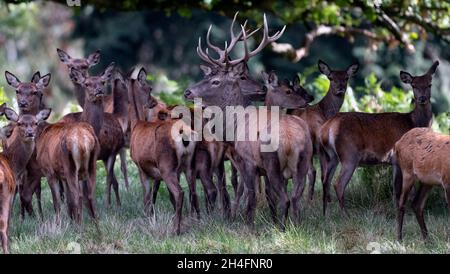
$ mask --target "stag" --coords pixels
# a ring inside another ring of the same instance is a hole
[[[248,35],[243,24],[241,32],[237,35],[231,32],[231,42],[226,44],[223,50],[211,43],[209,38],[211,27],[208,32],[206,41],[209,49],[212,49],[218,53],[218,58],[211,57],[208,53],[208,49],[204,51],[201,44],[201,38],[196,51],[202,60],[214,66],[220,66],[221,70],[214,75],[211,69],[206,71],[205,78],[185,91],[185,96],[189,101],[199,96],[206,106],[218,106],[223,109],[229,106],[247,106],[251,103],[244,97],[237,80],[245,70],[245,62],[250,58],[258,53],[270,43],[277,40],[283,33],[285,28],[271,36],[269,34],[266,16],[264,16],[263,38],[260,44],[254,50],[249,51],[247,45]],[[284,229],[290,203],[284,178],[282,173],[285,167],[281,165],[283,161],[279,155],[283,153],[283,144],[288,144],[291,140],[286,137],[298,135],[282,131],[293,129],[301,130],[305,128],[308,133],[306,125],[300,118],[291,116],[280,116],[279,125],[280,150],[273,152],[261,152],[262,139],[269,140],[272,136],[263,135],[256,141],[250,141],[247,137],[242,141],[236,138],[228,143],[233,146],[237,154],[236,164],[247,189],[247,220],[250,224],[254,224],[254,217],[256,202],[254,184],[258,169],[263,170],[268,178],[271,192],[279,198],[279,204],[282,214],[281,220],[273,216],[279,223],[282,229]],[[228,56],[236,43],[243,39],[245,53],[243,57],[233,60]],[[246,133],[257,129],[249,127],[249,119],[242,120],[246,127]],[[238,125],[234,121],[224,121],[234,127]],[[294,185],[300,185],[300,178],[294,178]],[[233,211],[233,215],[235,215],[237,201],[235,200]],[[267,132],[267,128],[258,131],[261,133]],[[295,186],[296,190],[301,189]]]

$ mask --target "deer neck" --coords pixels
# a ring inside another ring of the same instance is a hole
[[[115,81],[113,87],[112,94],[113,92],[113,114],[115,114],[115,116],[122,117],[127,115],[128,99],[128,97],[126,87],[119,83],[120,84],[116,83],[119,81]]]
[[[17,132],[15,132],[11,138],[13,138],[12,142],[5,148],[4,153],[7,158],[16,177],[24,171],[30,159],[35,148],[35,142],[30,140],[31,141],[24,141],[19,137]]]
[[[90,100],[85,100],[84,108],[82,113],[81,116],[81,121],[82,121],[89,123],[93,128],[98,138],[100,135],[100,131],[102,127],[104,118],[103,104],[103,100],[101,98],[100,100],[96,100],[93,102],[88,101]]]
[[[429,127],[432,119],[432,109],[430,101],[426,104],[419,104],[416,100],[415,105],[415,106],[413,110],[410,114],[414,127]]]
[[[77,83],[73,83],[75,88],[74,89],[75,96],[80,106],[84,107],[85,105],[85,91],[83,86]]]
[[[129,91],[129,97],[128,95],[130,102],[129,106],[130,120],[130,128],[132,132],[134,128],[139,121],[143,120],[144,117],[140,117],[139,111],[138,110],[138,106],[136,101],[134,87],[134,83],[133,85],[132,83],[131,88]]]
[[[336,115],[339,111],[343,104],[345,96],[345,92],[339,95],[334,95],[334,91],[330,88],[325,96],[318,104],[320,109],[322,113],[326,119],[329,119]]]

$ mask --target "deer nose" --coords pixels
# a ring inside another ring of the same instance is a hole
[[[184,96],[185,98],[190,99],[191,95],[192,95],[192,91],[188,89],[186,91],[185,89]]]
[[[18,103],[20,108],[24,108],[28,106],[28,103],[23,101],[22,101]]]
[[[418,99],[419,103],[423,104],[427,102],[427,97],[425,96],[420,96]]]

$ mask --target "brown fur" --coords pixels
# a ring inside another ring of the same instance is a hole
[[[69,216],[74,219],[77,223],[81,223],[81,208],[82,199],[85,199],[91,217],[95,220],[95,211],[94,198],[96,167],[95,163],[100,149],[97,138],[92,128],[88,123],[80,122],[49,124],[39,133],[39,137],[37,143],[37,158],[52,190],[53,199],[58,222],[60,218],[59,214],[59,194],[56,190],[58,186],[57,181],[62,181],[67,195],[68,207]]]
[[[409,73],[403,72],[399,73],[403,82],[411,84],[414,92],[415,104],[414,110],[408,113],[374,113],[376,114],[354,112],[344,113],[340,113],[325,123],[320,130],[320,137],[324,153],[327,158],[326,165],[327,169],[324,178],[323,187],[324,191],[323,202],[323,209],[325,215],[329,194],[328,189],[338,162],[342,164],[341,170],[335,186],[336,193],[338,198],[341,209],[345,211],[344,196],[345,189],[353,173],[357,166],[365,164],[378,164],[383,163],[388,153],[405,132],[415,127],[426,127],[430,125],[432,117],[430,97],[432,75],[435,71],[438,63],[435,63],[425,75],[412,77]],[[396,173],[396,180],[400,180],[400,175]]]
[[[414,128],[406,133],[396,143],[394,149],[394,161],[401,169],[403,179],[402,184],[401,193],[398,206],[398,239],[402,241],[402,233],[405,204],[410,191],[413,186],[415,181],[419,181],[421,185],[412,204],[417,220],[420,226],[423,238],[427,238],[428,233],[423,216],[423,211],[429,192],[433,186],[442,186],[444,189],[448,206],[450,212],[450,167],[448,164],[450,161],[450,136],[441,134],[434,132],[429,128]]]
[[[8,159],[3,155],[5,154],[0,154],[0,235],[2,243],[3,253],[9,253],[9,244],[8,235],[12,202],[15,191],[16,183],[14,175],[11,167],[10,167]]]

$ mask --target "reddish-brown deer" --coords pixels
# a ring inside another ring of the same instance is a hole
[[[320,146],[319,133],[321,126],[328,120],[336,115],[339,111],[343,104],[346,91],[349,79],[357,72],[359,65],[355,64],[351,65],[347,69],[342,71],[338,70],[332,70],[326,63],[319,59],[318,65],[319,71],[323,74],[330,80],[330,84],[328,92],[317,104],[301,109],[293,110],[290,114],[296,115],[305,120],[308,124],[314,148],[314,155],[319,155]],[[313,164],[311,164],[311,168],[308,173],[309,183],[309,199],[313,200],[315,182],[316,180],[316,171]],[[320,157],[322,182],[323,182],[325,159]]]
[[[11,108],[5,108],[1,111],[0,115],[4,114],[11,124],[5,127],[0,130],[0,139],[4,140],[7,138],[11,139],[9,144],[0,155],[0,236],[4,253],[9,253],[9,248],[8,233],[9,229],[11,209],[16,186],[16,178],[21,178],[26,170],[27,164],[33,154],[35,146],[35,136],[37,131],[38,125],[42,120],[42,116],[40,113],[36,116],[28,114],[18,115]]]
[[[195,142],[184,139],[176,139],[172,138],[172,131],[173,127],[177,126],[176,131],[191,138],[193,133],[189,125],[177,123],[180,121],[169,120],[150,122],[146,121],[139,115],[140,111],[136,102],[138,97],[136,93],[137,90],[143,91],[142,85],[149,85],[146,81],[146,74],[145,70],[140,70],[137,80],[131,79],[129,97],[131,101],[130,122],[131,120],[131,134],[130,143],[131,157],[138,167],[144,192],[144,205],[152,205],[152,197],[148,183],[150,178],[157,180],[163,180],[166,184],[172,197],[173,206],[175,210],[174,229],[178,235],[181,231],[181,225],[183,198],[183,191],[179,183],[180,173],[184,170],[189,186],[195,185],[195,179],[192,175],[192,169],[186,165],[190,166],[195,147]],[[150,92],[151,89],[147,89],[148,104],[155,104],[155,99],[151,97]],[[198,206],[195,197],[191,196],[191,211]]]
[[[420,227],[423,238],[426,239],[428,235],[428,231],[424,219],[423,212],[429,192],[433,186],[441,186],[444,188],[448,209],[450,213],[450,167],[448,164],[450,161],[450,136],[434,132],[429,128],[414,128],[403,135],[401,139],[396,142],[393,153],[394,159],[392,160],[395,165],[398,165],[402,173],[402,182],[400,194],[400,198],[398,202],[397,235],[398,241],[402,240],[403,221],[405,210],[405,205],[410,191],[416,181],[420,181],[420,186],[416,193],[412,203],[412,207]]]
[[[31,82],[22,82],[14,75],[6,70],[5,75],[6,79],[9,85],[15,89],[16,93],[16,98],[18,103],[20,115],[26,114],[37,115],[40,110],[44,108],[43,97],[43,91],[49,84],[51,77],[50,73],[41,77],[40,73],[36,72],[32,77]],[[34,212],[32,206],[32,195],[36,193],[38,204],[39,215],[42,217],[42,209],[40,195],[40,181],[43,176],[40,166],[36,160],[36,150],[33,154],[28,162],[26,176],[17,179],[19,188],[21,203],[21,217],[24,218],[26,210],[30,216],[34,216]],[[12,139],[10,138],[5,142],[4,147],[8,146]]]
[[[117,80],[117,77],[121,77],[119,73],[117,73],[111,82],[112,90],[112,94],[105,94],[103,98],[103,107],[104,111],[111,114],[115,117],[122,127],[124,137],[129,132],[128,125],[128,105],[127,92],[123,90],[123,88]],[[61,62],[67,66],[69,70],[74,69],[80,72],[86,79],[89,75],[88,69],[99,63],[101,55],[99,50],[91,54],[86,58],[73,58],[67,53],[60,49],[56,49]],[[84,107],[86,92],[82,84],[72,81],[75,87],[74,92],[78,102],[83,109]],[[119,153],[121,164],[121,169],[124,179],[126,188],[129,184],[126,162],[126,157],[125,148],[122,148]]]
[[[81,121],[88,122],[93,128],[100,143],[100,153],[98,159],[103,161],[107,174],[107,184],[106,199],[107,205],[111,205],[111,186],[115,192],[116,202],[120,207],[119,186],[114,173],[114,165],[116,157],[124,145],[124,136],[121,125],[113,114],[105,113],[103,109],[103,97],[105,93],[106,84],[112,76],[114,65],[110,64],[100,76],[86,76],[75,68],[71,68],[70,75],[72,81],[81,85],[86,93],[86,98],[83,112],[69,113],[61,119],[61,122],[70,122]]]
[[[219,56],[218,60],[213,58],[203,51],[200,41],[197,51],[202,61],[219,66],[223,69],[214,75],[207,73],[204,79],[185,91],[185,97],[191,100],[199,96],[205,106],[217,106],[224,110],[228,106],[249,106],[249,101],[244,97],[237,80],[245,69],[245,61],[259,52],[267,45],[280,37],[285,30],[279,31],[274,36],[269,36],[266,17],[264,15],[263,39],[257,48],[249,53],[246,41],[248,35],[242,25],[242,30],[237,36],[231,31],[231,41],[223,50],[211,44],[209,40],[210,31],[208,31],[207,40],[208,47],[216,51]],[[239,156],[235,161],[247,189],[247,221],[253,225],[256,202],[254,184],[258,169],[264,171],[269,180],[270,194],[276,194],[279,198],[279,204],[282,214],[281,219],[273,216],[280,224],[282,229],[284,229],[290,203],[286,185],[282,173],[285,167],[281,165],[282,160],[279,155],[289,155],[282,149],[289,147],[290,142],[295,141],[291,136],[300,136],[298,130],[302,131],[304,123],[309,140],[309,135],[306,123],[298,117],[285,115],[279,118],[279,140],[280,148],[274,152],[261,152],[261,140],[271,136],[259,136],[258,141],[251,141],[247,138],[243,141],[236,139],[229,141]],[[239,40],[244,40],[245,57],[233,60],[228,57],[230,52]],[[246,129],[245,135],[250,128],[248,118],[241,121]],[[293,179],[296,186],[301,183],[298,177]],[[224,121],[232,125],[236,126],[236,120],[231,121]],[[266,128],[259,132],[271,132]],[[236,213],[236,201],[232,212]]]
[[[82,203],[84,198],[86,206],[91,217],[97,226],[95,206],[96,163],[100,148],[98,140],[92,126],[88,123],[84,122],[59,122],[55,124],[46,124],[38,130],[36,146],[37,154],[37,160],[40,164],[42,170],[46,177],[52,192],[53,201],[56,214],[56,222],[60,223],[60,217],[59,186],[58,181],[62,182],[67,200],[68,215],[79,224],[81,224],[82,216]],[[50,114],[50,110],[42,110],[44,121]],[[92,99],[87,97],[85,103]]]
[[[336,194],[341,208],[346,212],[344,201],[344,191],[354,171],[359,165],[366,164],[370,165],[383,163],[387,157],[388,152],[393,148],[395,143],[409,130],[416,127],[429,127],[432,118],[431,101],[431,91],[432,77],[436,70],[439,63],[437,60],[424,75],[414,76],[404,71],[400,71],[400,77],[403,82],[412,86],[414,95],[415,103],[414,109],[408,113],[361,113],[357,112],[339,113],[323,125],[320,131],[320,137],[327,159],[324,183],[324,190],[323,209],[325,214],[327,203],[328,190],[337,165],[340,161],[342,167],[335,185]],[[396,171],[396,182],[401,182],[401,175]],[[398,183],[395,183],[395,195],[398,199]]]

